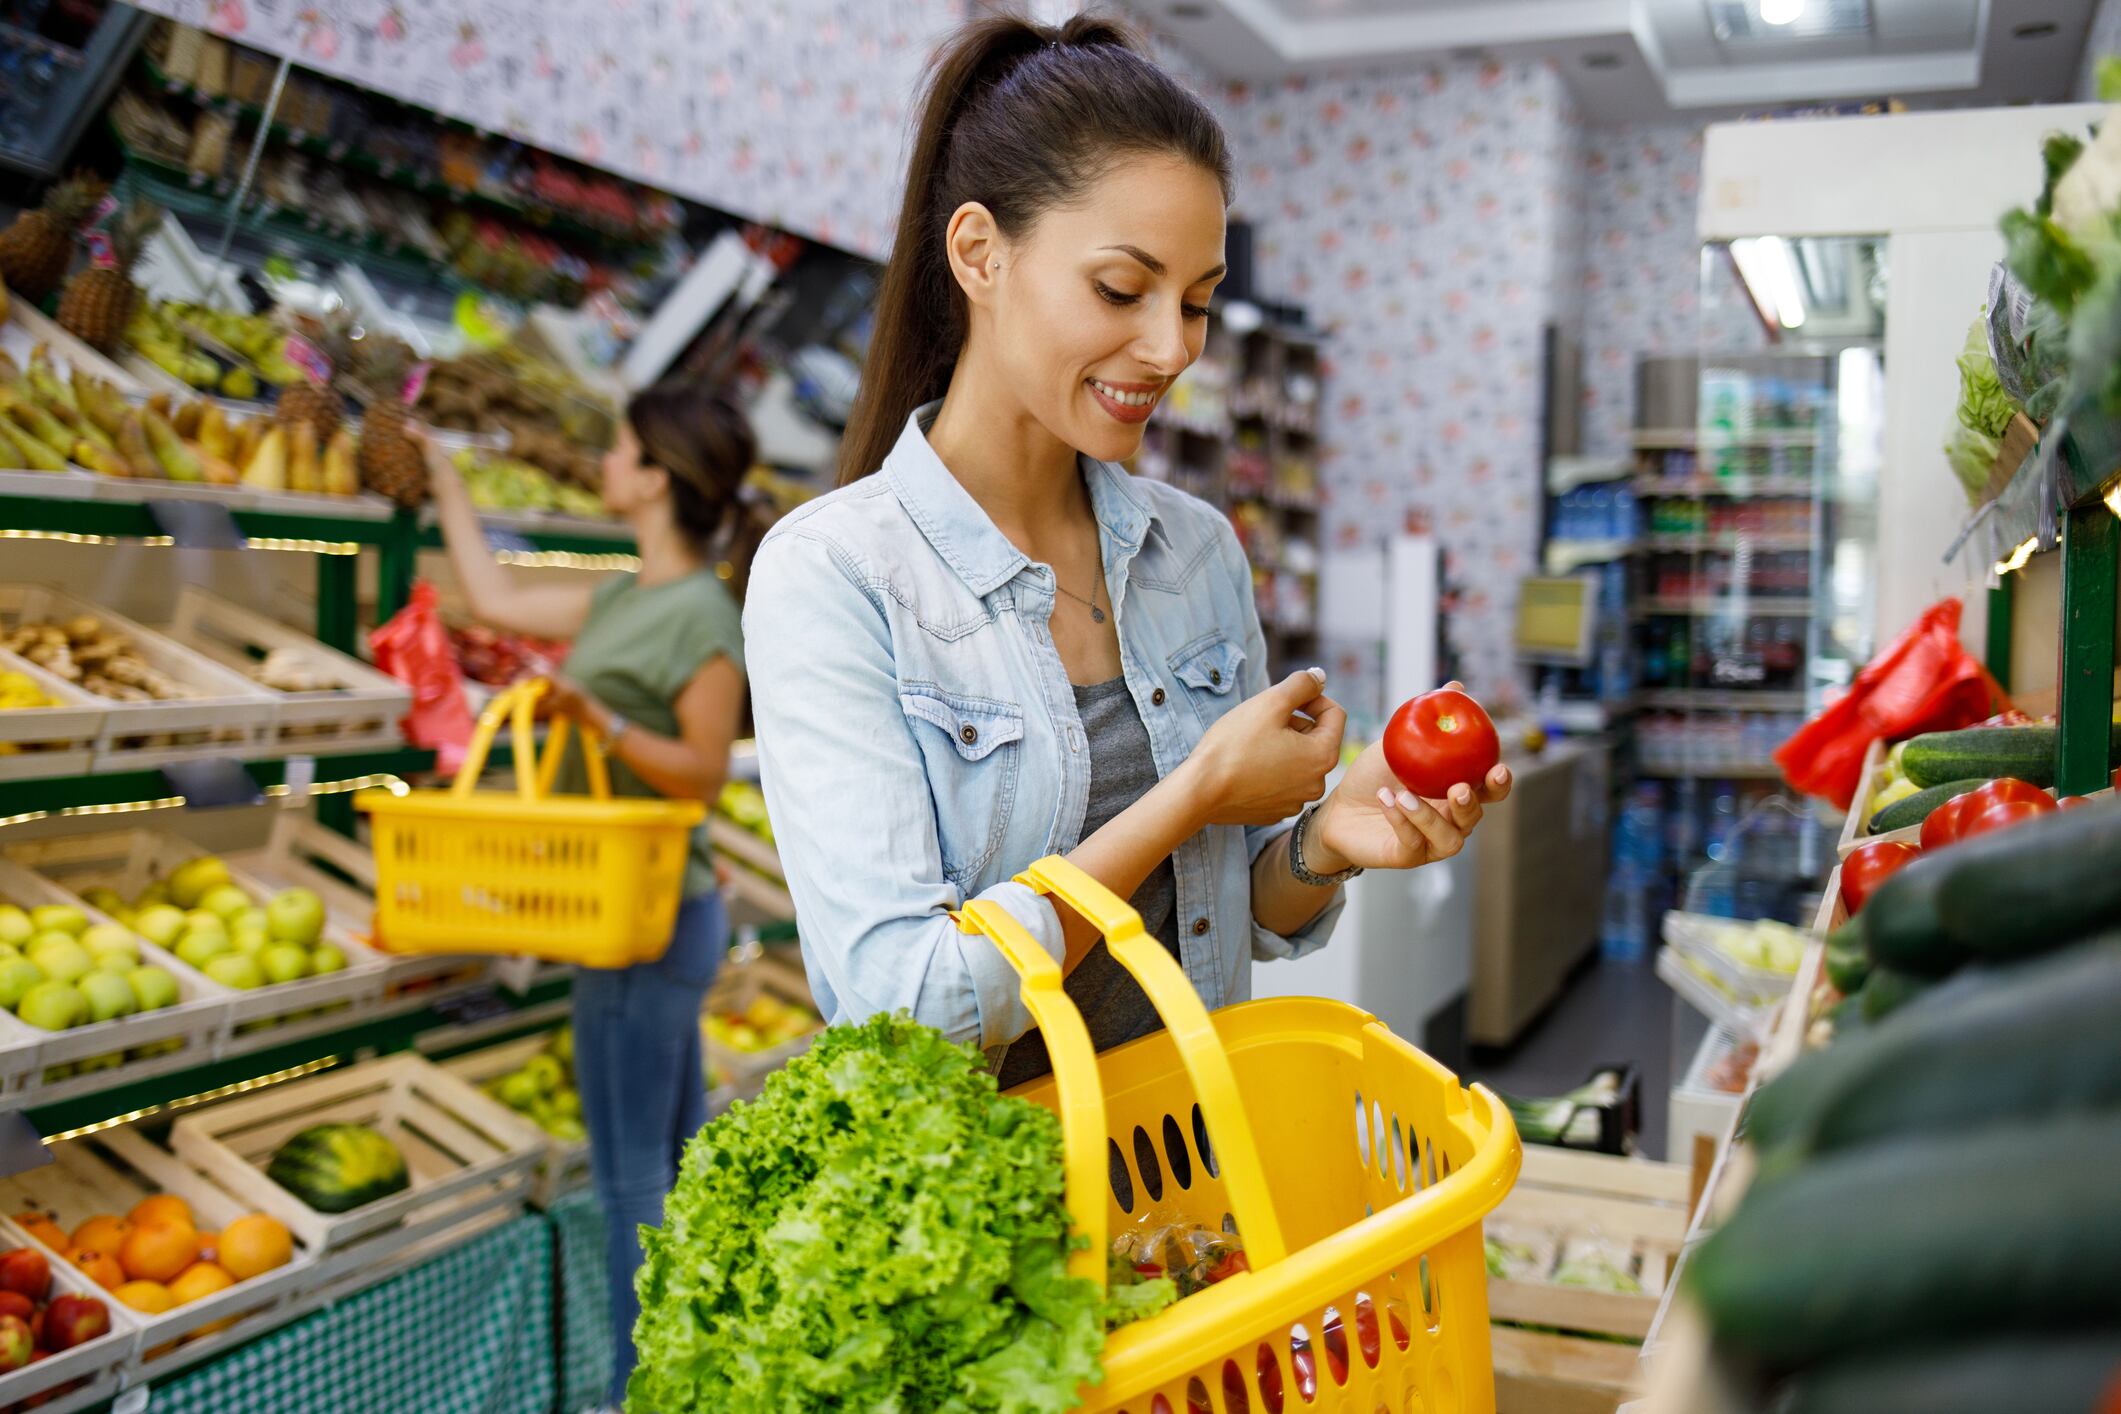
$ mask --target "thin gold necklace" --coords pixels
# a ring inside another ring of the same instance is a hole
[[[1094,622],[1102,625],[1106,620],[1106,614],[1097,604],[1095,599],[1096,585],[1093,585],[1093,597],[1087,599],[1068,590],[1059,583],[1057,573],[1055,579],[1055,588],[1061,593],[1072,599],[1085,604],[1090,610]]]

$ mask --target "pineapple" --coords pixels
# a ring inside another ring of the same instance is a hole
[[[52,186],[41,208],[23,213],[0,235],[0,277],[9,288],[34,303],[46,298],[64,279],[72,257],[74,233],[106,193],[108,187],[93,175],[81,174]]]
[[[161,208],[137,201],[126,208],[108,232],[114,264],[92,266],[72,276],[66,283],[57,313],[58,324],[96,349],[113,350],[123,337],[139,294],[130,274],[147,241],[162,220]]]
[[[361,484],[409,508],[420,506],[427,494],[427,474],[423,449],[407,432],[409,414],[402,394],[411,353],[403,343],[385,336],[372,336],[355,341],[343,368],[347,377],[360,387],[365,408],[357,455]]]
[[[277,417],[289,423],[300,422],[310,424],[319,447],[328,444],[341,425],[343,415],[340,398],[331,388],[312,383],[305,378],[282,389],[277,402]]]

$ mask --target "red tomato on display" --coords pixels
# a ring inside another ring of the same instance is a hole
[[[2022,820],[2058,809],[2054,799],[2038,787],[2017,779],[2003,778],[1989,783],[1969,793],[1959,813],[1957,825],[1959,839],[1967,839],[2015,824]]]
[[[1410,699],[1393,714],[1382,738],[1382,748],[1388,767],[1404,786],[1419,796],[1434,799],[1446,798],[1453,786],[1464,783],[1478,790],[1500,757],[1499,741],[1491,719],[1473,698],[1456,689],[1440,689]]]
[[[1925,851],[1940,848],[1953,842],[1958,838],[1958,824],[1961,808],[1972,792],[1965,792],[1951,798],[1931,811],[1922,824],[1919,835],[1920,848]]]
[[[1880,883],[1920,855],[1920,850],[1904,843],[1892,841],[1876,841],[1858,847],[1843,860],[1840,887],[1842,900],[1850,916],[1858,913],[1867,899]]]
[[[2097,803],[2094,799],[2088,796],[2071,796],[2060,799],[2057,803],[2058,809],[2067,810],[2091,806]]]

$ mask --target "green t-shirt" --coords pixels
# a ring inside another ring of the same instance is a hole
[[[653,586],[641,586],[634,575],[613,575],[594,589],[589,616],[565,663],[564,671],[602,704],[637,726],[663,736],[679,736],[674,702],[699,669],[720,654],[742,668],[740,612],[733,597],[710,568]],[[704,825],[695,835],[683,885],[686,899],[714,891],[715,883]],[[661,795],[614,755],[609,762],[612,788],[615,795],[654,797]],[[559,791],[586,793],[587,777],[578,737],[572,739],[558,778]]]

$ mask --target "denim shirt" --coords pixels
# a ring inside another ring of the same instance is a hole
[[[935,454],[924,435],[940,403],[918,409],[878,473],[810,502],[779,521],[757,552],[746,597],[744,634],[762,777],[814,995],[828,1021],[852,1021],[902,1008],[956,1040],[1001,1047],[1032,1027],[1013,972],[991,941],[959,930],[947,913],[981,897],[1006,907],[1057,960],[1065,951],[1060,919],[1050,901],[1010,878],[1037,859],[1078,845],[1092,773],[1070,680],[1049,631],[1056,577],[1013,546]],[[1159,777],[1176,770],[1215,720],[1266,685],[1265,652],[1249,566],[1225,516],[1193,496],[1082,457],[1127,684],[1148,731]],[[1207,1007],[1248,998],[1252,958],[1294,958],[1323,944],[1343,903],[1340,894],[1296,936],[1280,937],[1252,920],[1250,867],[1286,825],[1205,827],[1174,853],[1180,963]]]

